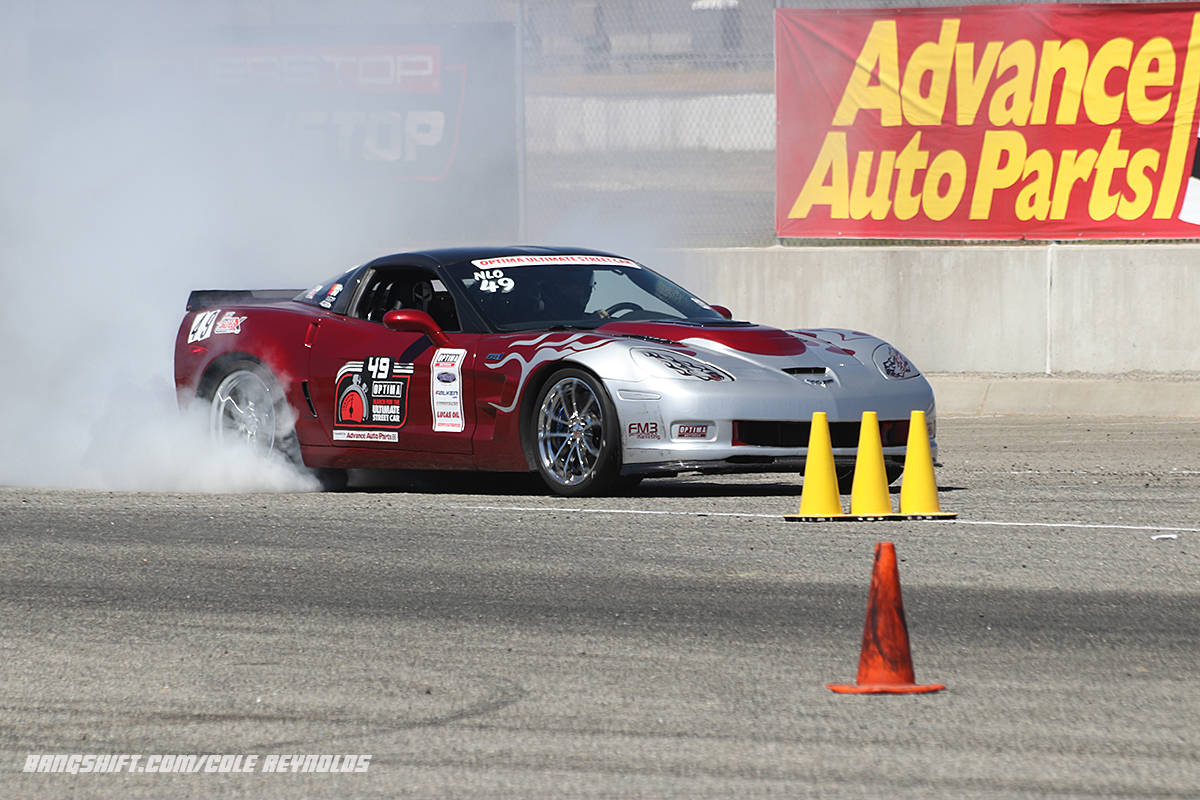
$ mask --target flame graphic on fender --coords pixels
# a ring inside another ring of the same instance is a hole
[[[497,369],[512,361],[521,363],[521,372],[517,387],[523,387],[528,376],[537,366],[564,356],[588,351],[610,344],[611,340],[596,337],[594,334],[576,333],[558,341],[548,341],[553,337],[559,334],[547,333],[530,340],[513,341],[512,348],[531,347],[537,348],[532,357],[527,360],[524,355],[518,352],[512,352],[502,360],[493,364],[487,364],[488,369]],[[504,408],[493,402],[489,404],[498,411],[506,413],[514,410],[520,398],[519,389],[511,405]]]
[[[786,332],[795,336],[806,337],[827,345],[826,350],[835,354],[855,356],[855,351],[847,348],[843,348],[831,342],[829,336],[836,336],[844,342],[858,341],[864,339],[870,340],[876,338],[869,334],[856,331],[850,331],[824,330],[818,331],[793,329]]]

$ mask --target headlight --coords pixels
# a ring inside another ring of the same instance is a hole
[[[874,350],[873,361],[884,377],[889,380],[897,380],[906,379],[918,376],[920,372],[905,356],[889,344],[882,344]]]
[[[645,371],[657,377],[677,379],[693,379],[712,382],[733,381],[732,375],[710,364],[676,352],[647,349],[634,349],[629,352],[635,363]]]

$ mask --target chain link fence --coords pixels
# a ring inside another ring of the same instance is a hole
[[[528,241],[568,242],[583,234],[676,247],[771,245],[774,241],[775,149],[774,18],[775,8],[938,6],[934,0],[441,0],[434,2],[359,0],[222,0],[200,4],[171,0],[150,4],[120,0],[16,0],[0,17],[13,32],[0,65],[15,73],[19,23],[49,27],[105,21],[220,26],[356,26],[437,23],[507,22],[515,25],[520,45],[518,80],[523,93],[522,236]]]
[[[466,0],[413,8],[415,18],[426,22],[511,21],[520,27],[525,119],[525,235],[529,241],[565,241],[580,233],[602,231],[673,246],[763,245],[774,242],[775,112],[773,86],[773,0]]]
[[[524,95],[523,232],[525,240],[569,242],[582,236],[669,246],[770,244],[774,241],[773,204],[774,187],[773,0],[387,0],[215,0],[211,2],[112,0],[15,0],[0,13],[0,71],[14,86],[28,78],[26,40],[29,31],[134,26],[173,28],[273,28],[505,22],[515,24],[519,43],[519,83]],[[0,110],[9,109],[0,142],[19,141],[20,91],[0,92]]]
[[[774,3],[769,0],[620,0],[612,2],[527,2],[524,6],[527,231],[533,240],[586,224],[632,227],[634,235],[677,246],[758,245],[773,242],[774,159],[773,28]]]

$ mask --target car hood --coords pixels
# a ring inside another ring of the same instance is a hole
[[[784,367],[838,370],[843,367],[871,364],[872,352],[883,342],[877,338],[863,333],[830,329],[799,330],[787,331],[763,325],[649,322],[613,322],[603,326],[597,332],[611,336],[643,341],[649,344],[675,344],[694,350],[699,355],[751,363],[774,371]]]

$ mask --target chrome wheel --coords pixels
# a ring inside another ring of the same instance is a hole
[[[540,392],[531,426],[537,468],[547,486],[559,495],[577,496],[602,493],[616,485],[620,464],[616,412],[603,387],[595,377],[581,370],[565,369],[552,376]]]
[[[223,443],[244,442],[264,456],[275,447],[277,433],[276,394],[267,379],[257,370],[248,365],[231,371],[222,378],[212,396],[210,408],[210,430],[216,440]]]
[[[555,383],[544,398],[538,413],[538,453],[543,468],[558,482],[565,486],[573,486],[593,478],[604,442],[604,415],[598,399],[586,382],[570,376]]]

